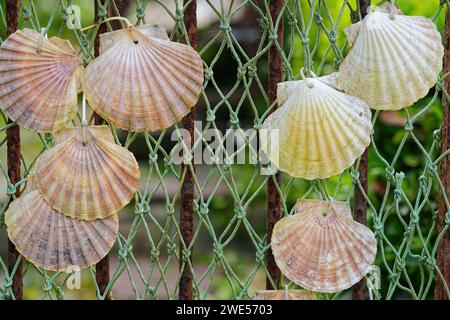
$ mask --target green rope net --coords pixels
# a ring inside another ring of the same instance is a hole
[[[235,164],[234,159],[242,153],[249,158],[257,135],[248,135],[248,129],[259,129],[263,121],[277,105],[269,103],[267,88],[269,48],[275,44],[281,54],[285,80],[299,79],[301,67],[306,74],[328,74],[336,70],[349,48],[342,29],[359,19],[357,1],[295,0],[283,2],[280,16],[273,22],[268,0],[201,0],[197,5],[199,14],[198,50],[204,62],[205,80],[195,114],[203,126],[196,126],[195,144],[211,161],[197,166],[195,172],[191,163],[182,172],[170,156],[185,143],[171,138],[184,135],[179,124],[162,132],[137,134],[124,132],[111,127],[117,143],[131,150],[139,161],[141,173],[141,185],[132,202],[120,214],[120,233],[110,254],[111,276],[107,289],[116,298],[139,299],[177,299],[181,275],[179,267],[188,269],[193,278],[193,295],[195,299],[218,298],[248,299],[265,286],[266,277],[272,282],[264,259],[270,246],[266,238],[266,183],[274,176],[260,174],[268,166],[259,159],[253,164]],[[448,213],[445,228],[437,234],[438,195],[445,192],[439,173],[440,162],[450,151],[440,154],[442,109],[443,79],[443,74],[428,96],[409,108],[395,113],[373,111],[374,132],[369,150],[369,193],[365,193],[359,179],[358,162],[339,176],[323,180],[307,181],[282,174],[282,183],[276,187],[281,199],[283,215],[292,214],[296,199],[307,197],[351,201],[357,188],[361,190],[368,205],[368,225],[375,233],[378,243],[376,264],[379,268],[380,284],[369,289],[371,299],[423,299],[432,297],[435,278],[443,276],[436,264],[438,245],[450,222]],[[189,2],[174,0],[98,1],[98,11],[94,14],[94,3],[90,1],[61,0],[47,1],[19,0],[19,28],[29,28],[70,39],[86,63],[93,59],[94,42],[99,26],[84,31],[67,27],[76,24],[72,13],[74,5],[81,7],[81,26],[93,24],[95,16],[99,19],[125,14],[120,6],[127,2],[126,16],[135,24],[156,23],[161,20],[174,41],[188,42],[188,34],[182,19]],[[23,263],[24,295],[25,299],[104,298],[96,282],[95,265],[81,272],[81,290],[71,289],[75,275],[45,271],[20,258],[12,272],[7,269],[7,239],[4,214],[17,189],[26,188],[26,178],[40,154],[53,145],[52,134],[36,134],[22,129],[22,180],[15,185],[9,182],[6,165],[6,130],[10,127],[4,114],[0,112],[0,171],[0,297],[13,300],[12,279],[19,263]],[[193,242],[187,247],[181,240],[179,214],[180,190],[187,169],[193,171],[195,188]],[[439,30],[443,30],[446,2],[399,1],[398,5],[405,13],[427,16],[435,21]],[[0,4],[0,36],[5,40],[6,20],[5,4],[3,0]],[[349,298],[349,291],[333,294],[317,294],[320,299]],[[243,143],[230,154],[225,147],[229,139],[240,139]],[[284,21],[284,48],[277,44],[277,31]],[[212,138],[201,134],[210,129],[216,130],[216,148],[211,148]],[[123,27],[120,21],[107,21],[107,30]],[[282,287],[296,288],[295,284],[284,278]],[[444,196],[446,208],[450,210],[448,198]],[[196,158],[193,151],[187,159]],[[223,161],[217,160],[222,153]]]

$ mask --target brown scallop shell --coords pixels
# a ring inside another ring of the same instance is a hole
[[[83,221],[67,217],[51,208],[41,196],[38,191],[34,190],[23,195],[12,202],[5,215],[5,222],[7,226],[8,236],[22,255],[34,264],[46,270],[67,272],[75,266],[82,269],[94,264],[101,260],[110,250],[113,246],[118,233],[119,225],[117,214],[105,219],[90,221]]]
[[[350,207],[348,203],[332,201],[306,200],[299,200],[296,207],[296,214],[281,219],[275,226],[272,238],[271,246],[277,265],[285,276],[299,285],[311,291],[326,292],[337,292],[348,288],[362,279],[369,271],[375,260],[377,243],[372,231],[362,224],[356,222],[352,219]]]
[[[143,27],[132,27],[101,35],[101,47],[104,51],[93,61],[88,65],[82,81],[83,89],[90,104],[98,114],[115,126],[125,130],[137,132],[162,130],[169,127],[184,117],[197,102],[202,88],[203,78],[203,67],[201,58],[195,50],[184,44],[170,41],[157,32],[152,31],[148,25]]]
[[[422,16],[406,16],[390,2],[386,2],[382,5],[370,11],[362,21],[349,27],[344,31],[352,48],[340,65],[336,78],[337,88],[348,94],[363,100],[373,109],[382,110],[398,110],[411,105],[428,94],[431,88],[436,84],[441,70],[444,53],[441,34],[432,20]]]
[[[24,29],[16,32],[9,36],[2,44],[0,50],[0,104],[7,116],[21,126],[37,132],[50,132],[64,127],[76,116],[77,108],[77,96],[82,69],[81,61],[71,46],[69,41],[60,39],[55,37],[47,39],[37,31],[29,29]]]
[[[371,112],[368,105],[361,100],[338,91],[327,84],[331,80],[330,76],[325,79],[321,78],[307,78],[303,80],[282,82],[278,83],[277,95],[278,103],[282,103],[278,109],[266,118],[260,131],[261,148],[274,165],[280,170],[293,176],[311,180],[328,177],[339,174],[351,166],[364,151],[370,143],[370,139],[373,129],[371,121]]]
[[[105,138],[109,136],[108,129],[105,125],[99,128],[98,126],[67,129],[59,134],[67,140],[58,143],[52,148],[43,153],[37,160],[35,169],[34,182],[45,200],[56,210],[69,217],[86,220],[91,220],[108,217],[116,213],[130,201],[139,184],[139,178],[140,174],[138,164],[133,154],[126,149]],[[61,140],[57,137],[57,141]]]

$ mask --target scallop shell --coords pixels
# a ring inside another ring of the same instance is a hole
[[[350,207],[348,203],[332,201],[306,200],[299,200],[296,207],[296,214],[281,219],[274,227],[271,246],[276,263],[284,275],[299,285],[309,290],[321,292],[337,292],[348,288],[362,279],[370,270],[375,260],[377,245],[374,235],[366,226],[356,222],[352,219]]]
[[[121,40],[123,36],[123,30],[117,30],[110,32],[101,34],[100,39],[100,46],[99,50],[101,54],[110,48],[117,42]],[[160,39],[170,41],[166,31],[163,27],[156,25],[144,25],[142,26],[135,26],[134,28],[146,36]]]
[[[186,45],[170,41],[159,33],[153,31],[147,26],[142,28],[132,27],[101,35],[101,48],[104,50],[101,55],[88,65],[83,80],[83,89],[90,104],[97,113],[114,125],[123,129],[136,132],[147,131],[154,131],[167,128],[183,118],[197,102],[203,84],[203,71],[202,60],[196,51]]]
[[[113,246],[118,233],[119,225],[117,214],[106,219],[91,221],[82,221],[64,216],[50,207],[40,195],[38,191],[34,190],[23,195],[12,202],[5,215],[5,220],[9,237],[23,256],[34,264],[46,270],[70,272],[70,268],[76,266],[82,269],[94,264],[101,260],[110,250]]]
[[[276,167],[292,176],[310,179],[324,178],[338,174],[352,165],[357,158],[362,154],[370,142],[370,136],[372,132],[371,113],[369,108],[363,101],[335,90],[317,78],[310,78],[305,80],[283,82],[278,85],[278,103],[283,105],[266,119],[260,131],[261,145],[262,149]]]
[[[258,290],[254,296],[253,295],[253,300],[317,300],[315,293],[310,291],[304,290]]]
[[[105,140],[109,142],[114,143],[114,139],[113,135],[111,131],[107,125],[97,125],[93,126],[89,126],[88,129],[91,134],[96,137]],[[55,144],[58,144],[76,136],[81,128],[75,127],[70,128],[66,128],[62,130],[55,132],[54,136]]]
[[[405,16],[397,9],[388,4],[376,10],[369,13],[362,22],[351,26],[346,31],[348,40],[352,47],[347,56],[340,65],[337,82],[340,90],[366,101],[371,108],[383,110],[397,110],[410,105],[426,95],[431,87],[436,83],[439,73],[442,68],[443,48],[441,36],[435,25],[431,20],[421,16]]]
[[[26,128],[39,132],[47,132],[59,129],[65,126],[76,116],[77,108],[77,96],[79,83],[82,70],[81,61],[71,46],[69,41],[60,39],[55,37],[47,39],[38,32],[30,29],[25,29],[18,31],[11,35],[2,43],[0,51],[0,104],[6,115],[18,124]]]
[[[139,184],[139,168],[137,162],[132,153],[126,149],[104,138],[108,129],[105,125],[100,128],[95,126],[67,129],[71,132],[62,132],[61,135],[69,138],[57,144],[52,148],[43,153],[36,162],[34,182],[45,200],[56,210],[69,217],[86,220],[92,220],[100,218],[106,218],[116,213],[130,201]],[[99,134],[100,129],[105,132]]]

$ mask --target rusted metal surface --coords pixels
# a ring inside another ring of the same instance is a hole
[[[445,195],[450,199],[450,154],[440,162],[440,178],[446,191],[446,195],[441,193],[438,206],[438,214],[437,218],[438,222],[438,233],[441,233],[445,225],[446,215],[449,210],[446,206],[444,199]],[[450,231],[447,230],[438,247],[437,258],[437,265],[444,277],[447,285],[450,289]],[[441,133],[442,145],[441,147],[442,153],[450,148],[450,102],[443,93],[442,98],[443,118],[441,128]],[[445,18],[445,31],[444,64],[444,74],[450,72],[450,9],[447,7]],[[436,278],[435,293],[435,299],[442,300],[450,299],[446,292],[444,285],[439,276]],[[444,89],[450,94],[450,78],[446,77],[444,80]]]
[[[367,11],[371,4],[371,0],[359,0],[359,5],[361,17],[363,18],[367,15]]]
[[[367,203],[364,198],[363,194],[357,186],[355,189],[353,208],[354,210],[354,220],[365,225],[367,222]],[[359,168],[360,181],[365,193],[367,193],[368,189],[367,173],[368,171],[368,150],[366,149],[361,157],[361,160]],[[352,287],[352,300],[364,300],[366,295],[365,292],[365,284],[364,278],[361,280]]]
[[[103,259],[96,264],[96,280],[99,290],[100,295],[106,300],[111,300],[111,291],[108,291],[105,295],[105,292],[110,281],[110,272],[109,255],[106,255]],[[94,46],[94,55],[97,56],[99,55],[100,38],[99,35],[107,31],[106,25],[102,24],[99,29],[95,39]],[[98,114],[94,113],[94,123],[97,125],[104,123],[104,121]],[[98,8],[99,10],[97,1],[94,1],[94,9],[96,13],[95,22],[99,22],[99,17],[97,16]],[[105,0],[100,0],[102,6],[105,2]]]
[[[131,5],[131,4],[136,1],[126,0],[115,0],[114,2],[116,5],[117,10],[113,10],[113,6],[111,5],[109,6],[108,15],[110,16],[114,16],[118,15],[127,17],[127,11]],[[122,26],[121,22],[117,21],[111,21],[110,23],[113,29],[116,30],[122,28]]]
[[[269,242],[271,240],[274,226],[281,217],[281,198],[276,187],[275,179],[279,185],[281,182],[281,176],[279,171],[274,177],[274,179],[269,179],[267,189],[267,238]],[[281,54],[275,44],[270,47],[269,54],[269,69],[268,92],[269,102],[272,103],[276,101],[277,89],[277,84],[283,80],[283,70]],[[266,280],[266,289],[277,289],[280,287],[281,273],[275,262],[271,249],[267,253],[266,260],[267,268],[270,275]],[[272,20],[274,24],[280,14],[282,8],[283,2],[282,0],[272,0],[269,4],[270,11]],[[277,31],[277,40],[281,48],[283,45],[283,34],[284,28],[283,21],[280,21],[279,27]],[[270,279],[271,278],[275,287],[274,288]]]
[[[367,224],[367,203],[365,199],[361,190],[357,186],[355,190],[353,207],[354,211],[354,220],[365,225]],[[367,195],[368,187],[368,150],[366,149],[362,155],[359,167],[359,180],[364,191]],[[352,287],[352,300],[363,300],[366,298],[364,278]],[[370,5],[370,0],[359,0],[359,6],[361,17],[364,18],[367,14],[367,10]]]
[[[20,129],[17,125],[7,129],[7,163],[8,175],[11,183],[15,184],[21,180],[21,152]],[[6,2],[7,36],[8,36],[16,31],[18,26],[18,14],[19,6],[17,0],[7,0]],[[12,281],[12,289],[15,299],[19,300],[23,299],[23,288],[22,265],[21,263],[17,268]],[[18,259],[20,255],[12,242],[8,240],[8,269],[10,274],[16,265]],[[16,197],[20,196],[20,190],[17,188],[15,195]]]
[[[194,193],[195,189],[194,182],[193,173],[187,165],[181,165],[181,172],[187,171],[182,183],[180,199],[181,200],[180,225],[181,236],[186,248],[192,243],[194,223]],[[183,247],[180,243],[180,272],[182,272],[179,287],[179,300],[192,300],[193,280],[192,273],[186,261],[183,267]],[[189,5],[184,13],[184,21],[188,35],[190,44],[193,48],[197,48],[197,20],[196,11],[197,7],[196,0],[194,0]],[[182,119],[182,128],[186,130],[190,133],[190,141],[187,141],[188,146],[193,144],[195,113],[195,108],[193,108],[189,114]],[[192,262],[192,251],[189,258]],[[189,1],[185,0],[185,4]]]
[[[110,270],[109,255],[106,255],[105,257],[96,264],[96,280],[99,290],[100,295],[106,300],[110,300],[111,298],[111,290],[105,293],[106,290],[110,280]]]
[[[7,29],[7,36],[8,36],[16,31],[18,26],[18,15],[19,9],[18,0],[6,0],[6,5],[5,10],[6,8]]]

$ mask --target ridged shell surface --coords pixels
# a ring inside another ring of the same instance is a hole
[[[130,201],[139,184],[139,167],[134,155],[126,149],[110,141],[103,139],[103,135],[96,136],[97,127],[81,127],[73,130],[70,134],[66,134],[69,138],[43,153],[37,160],[35,169],[34,182],[45,199],[53,208],[67,216],[78,219],[91,220],[108,217],[116,213]]]
[[[34,190],[23,195],[11,203],[5,215],[5,222],[7,226],[8,236],[22,255],[34,264],[46,270],[69,272],[71,267],[76,266],[82,269],[94,264],[101,260],[110,250],[113,246],[118,233],[119,225],[117,214],[105,219],[90,221],[83,221],[67,217],[51,208],[41,196],[38,191]]]
[[[363,278],[369,271],[375,260],[377,243],[373,233],[365,226],[354,221],[351,216],[351,212],[348,203],[330,201],[308,200],[299,200],[296,207],[296,214],[283,218],[275,225],[271,246],[277,265],[285,276],[299,285],[309,290],[320,292],[337,292],[348,288]]]
[[[100,34],[100,46],[99,50],[101,54],[106,51],[123,38],[123,30],[118,30],[110,32]],[[144,35],[149,37],[158,38],[164,40],[169,40],[166,30],[162,27],[157,25],[144,25],[142,26],[135,26],[134,28]]]
[[[88,129],[89,133],[97,138],[105,140],[109,142],[114,143],[114,138],[111,131],[107,125],[96,125],[94,126],[89,126]],[[65,128],[54,133],[55,144],[60,144],[58,143],[64,142],[71,138],[73,138],[79,135],[80,129],[79,127],[73,127],[69,128]]]
[[[253,295],[253,300],[317,300],[315,293],[310,291],[304,290],[258,290],[254,296]]]
[[[18,124],[28,129],[39,132],[48,132],[60,129],[65,126],[76,116],[77,108],[77,94],[82,70],[81,61],[68,41],[54,37],[47,39],[38,32],[30,29],[24,29],[16,32],[8,37],[2,44],[0,50],[0,104],[7,116]]]
[[[282,105],[266,119],[260,131],[261,145],[263,151],[277,168],[295,177],[310,179],[324,178],[334,175],[339,174],[352,165],[370,143],[370,136],[372,132],[371,115],[370,109],[363,101],[335,90],[316,77],[304,80],[283,82],[278,85],[278,101]]]
[[[130,131],[138,132],[159,130],[167,128],[183,118],[197,102],[201,91],[203,80],[203,71],[202,60],[196,51],[187,45],[163,39],[161,35],[157,35],[146,27],[140,28],[131,27],[108,34],[101,34],[102,47],[106,50],[88,65],[84,74],[83,88],[89,102],[96,112],[115,126]]]
[[[399,10],[388,4],[370,13],[358,24],[350,26],[346,33],[349,43],[353,45],[347,56],[340,65],[337,81],[338,87],[346,93],[362,99],[368,103],[371,108],[385,110],[397,110],[409,106],[427,94],[437,81],[439,73],[442,68],[443,48],[441,36],[435,25],[430,19],[420,16],[403,16]]]

